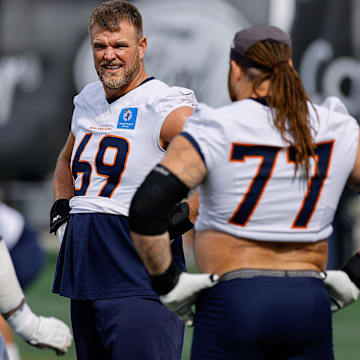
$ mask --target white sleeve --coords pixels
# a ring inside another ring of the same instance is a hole
[[[336,112],[342,113],[347,115],[349,114],[347,109],[345,105],[343,104],[339,98],[332,96],[330,96],[325,99],[321,105],[321,106],[326,108],[329,110]]]
[[[14,309],[19,305],[24,298],[24,295],[19,283],[7,248],[4,241],[0,239],[0,313],[5,314]]]
[[[71,131],[74,136],[75,138],[76,136],[76,127],[74,119],[74,113],[73,113],[71,121]]]
[[[76,137],[77,131],[78,131],[78,127],[76,121],[77,117],[76,116],[76,112],[78,111],[77,107],[78,107],[80,95],[76,95],[73,100],[74,108],[72,116],[71,125],[71,130],[74,136]]]
[[[195,111],[193,115],[186,120],[183,130],[181,134],[191,142],[202,158],[208,171],[215,167],[219,162],[223,162],[226,157],[227,145],[225,132],[221,122],[216,120],[211,112],[207,111],[208,108],[204,105],[200,105]]]
[[[170,87],[165,90],[158,93],[155,98],[151,98],[148,103],[148,106],[152,107],[155,112],[160,115],[161,118],[164,119],[173,111],[177,108],[186,106],[196,108],[197,102],[194,92],[192,90],[185,88],[174,86],[175,87]]]
[[[336,158],[337,164],[337,169],[344,169],[345,172],[347,168],[347,164],[351,165],[350,169],[352,170],[354,168],[357,155],[357,151],[359,144],[359,125],[356,119],[349,115],[341,118],[343,127],[338,131],[339,136],[337,142],[337,146],[341,147],[342,151],[342,154],[346,154],[346,159],[342,158]]]

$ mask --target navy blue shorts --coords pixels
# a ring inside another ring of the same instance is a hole
[[[263,276],[246,277],[251,270],[240,270],[228,274],[214,287],[203,292],[197,301],[191,360],[319,360],[333,360],[333,356],[331,311],[327,292],[323,281],[319,278],[304,275],[296,276],[299,272],[285,271],[276,276],[271,276],[270,271],[258,270]]]
[[[115,360],[180,360],[182,351],[184,330],[183,324],[175,314],[171,312],[155,298],[142,296],[91,301],[71,300],[71,317],[77,356],[77,360]]]
[[[87,214],[71,214],[65,236],[59,253],[53,288],[53,292],[78,300],[96,300],[119,297],[136,296],[149,296],[158,297],[150,285],[150,279],[141,259],[138,255],[130,235],[128,220],[126,216],[95,213]],[[178,238],[172,243],[171,248],[174,260],[181,269],[185,268],[183,258],[182,239]]]

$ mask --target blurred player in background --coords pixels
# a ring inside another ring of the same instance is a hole
[[[173,360],[181,358],[184,328],[178,317],[161,304],[156,293],[151,287],[148,275],[134,247],[130,237],[127,218],[131,198],[151,168],[162,159],[168,144],[182,129],[185,120],[193,111],[196,101],[193,91],[178,87],[171,87],[147,74],[143,62],[148,41],[143,35],[141,14],[131,3],[120,1],[110,1],[99,6],[91,13],[89,28],[95,67],[100,80],[86,86],[74,100],[75,107],[69,137],[58,159],[54,176],[54,202],[50,216],[50,229],[62,241],[53,288],[54,292],[71,298],[71,318],[78,359],[114,359]],[[172,239],[192,227],[189,217],[189,204],[180,204],[171,211]],[[184,269],[184,264],[181,238],[176,238],[171,247],[173,257],[180,268]]]
[[[236,34],[230,56],[229,91],[233,104],[216,110],[201,104],[186,122],[182,133],[171,144],[164,159],[147,177],[133,198],[130,209],[129,222],[136,248],[151,276],[153,287],[161,296],[162,302],[178,313],[183,320],[191,325],[193,320],[191,305],[200,290],[209,287],[198,297],[191,359],[298,359],[333,359],[331,308],[323,277],[327,259],[327,239],[332,231],[331,225],[342,190],[347,183],[360,191],[359,127],[355,119],[349,116],[343,104],[336,98],[328,98],[322,106],[312,105],[292,64],[291,55],[291,40],[288,34],[275,27],[265,26],[248,28]],[[166,215],[169,208],[188,194],[189,190],[199,186],[200,208],[196,224],[195,256],[202,275],[183,273],[172,260],[169,248],[169,237],[166,231]],[[358,253],[339,274],[344,276],[329,279],[328,286],[350,294],[353,302],[358,295],[360,264]]]
[[[0,313],[11,327],[23,340],[32,345],[41,349],[53,349],[58,355],[66,353],[71,343],[72,336],[69,327],[58,319],[39,316],[33,313],[25,301],[24,295],[21,288],[18,280],[5,242],[0,237]],[[4,344],[1,337],[0,342],[0,360],[7,360],[8,358]],[[30,252],[27,256],[31,257]]]
[[[8,206],[4,203],[0,202],[0,233],[9,251],[21,288],[25,290],[29,284],[33,282],[43,267],[45,260],[45,253],[40,244],[38,236],[35,230],[28,223],[20,212],[15,209]],[[0,316],[0,330],[3,335],[6,344],[9,357],[10,360],[16,360],[20,359],[19,352],[10,328],[4,320]]]

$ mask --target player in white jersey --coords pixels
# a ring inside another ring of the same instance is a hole
[[[101,81],[86,86],[80,94],[74,99],[75,108],[72,120],[71,131],[75,138],[74,149],[71,160],[74,180],[74,196],[70,200],[71,213],[81,213],[98,212],[128,216],[128,211],[133,194],[153,165],[161,160],[165,152],[164,145],[161,141],[160,133],[164,121],[171,112],[180,107],[193,107],[196,102],[193,92],[187,89],[176,87],[170,87],[163,82],[150,77],[140,85],[111,104],[106,100]]]
[[[23,215],[18,211],[2,202],[0,202],[0,233],[9,251],[21,288],[25,290],[28,285],[33,282],[43,267],[45,260],[45,254],[39,242],[39,239],[35,229],[28,223]],[[10,328],[4,320],[0,318],[0,329],[5,340],[10,360],[15,360],[20,358],[15,339]]]
[[[151,275],[153,287],[160,295],[161,301],[180,316],[190,326],[194,320],[191,307],[200,291],[205,289],[197,300],[191,360],[274,359],[333,359],[330,300],[323,280],[327,257],[327,238],[332,232],[331,224],[342,190],[347,183],[360,191],[359,127],[337,98],[330,98],[321,106],[313,106],[307,96],[291,61],[291,41],[289,35],[276,27],[249,27],[236,34],[230,56],[229,91],[233,104],[215,110],[201,104],[187,121],[181,134],[174,139],[162,161],[147,177],[132,200],[129,218],[131,234],[138,252]],[[172,259],[169,249],[169,237],[166,231],[166,214],[169,208],[188,194],[189,190],[199,186],[200,204],[199,215],[196,221],[195,255],[201,274],[188,274],[180,271]],[[355,300],[359,294],[360,280],[360,255],[356,254],[343,270],[329,272],[329,293],[337,302],[337,307],[341,307]],[[160,192],[154,183],[163,185]]]
[[[90,35],[95,65],[100,81],[88,85],[75,97],[71,131],[66,144],[59,157],[54,176],[54,192],[55,202],[51,211],[51,230],[63,239],[58,260],[53,291],[71,298],[71,314],[77,358],[87,360],[104,358],[108,359],[181,360],[184,327],[181,321],[170,311],[160,303],[157,293],[152,289],[149,277],[131,241],[127,220],[130,203],[134,193],[153,166],[161,160],[170,141],[181,131],[186,118],[192,113],[196,103],[194,93],[188,89],[170,86],[147,75],[143,61],[147,44],[146,39],[143,35],[141,15],[131,3],[120,1],[109,1],[97,7],[90,16]],[[180,235],[191,227],[189,204],[181,203],[172,210],[169,225],[172,232],[172,252],[179,266],[184,269],[184,262]]]

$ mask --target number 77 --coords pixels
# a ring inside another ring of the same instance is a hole
[[[275,166],[277,157],[281,147],[233,143],[229,161],[245,162],[247,158],[256,157],[261,159],[257,171],[240,203],[228,222],[240,226],[246,226],[256,208],[271,177]],[[324,182],[327,177],[331,161],[332,151],[334,140],[316,144],[315,157],[315,167],[313,176],[309,179],[306,192],[300,208],[292,224],[291,228],[307,228],[308,225],[314,212],[322,190]],[[295,163],[295,151],[294,147],[289,147],[287,151],[288,164]]]

